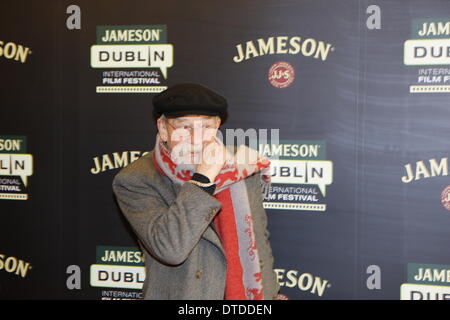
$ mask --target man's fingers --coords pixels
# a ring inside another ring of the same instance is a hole
[[[224,152],[223,147],[214,142],[212,142],[205,147],[204,154],[204,161],[206,164],[213,165],[219,165],[224,163]]]

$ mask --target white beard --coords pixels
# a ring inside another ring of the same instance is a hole
[[[171,150],[171,154],[170,156],[172,160],[176,163],[179,169],[186,170],[194,170],[197,164],[201,163],[201,158],[203,147],[202,145],[192,145],[189,143],[179,143]],[[191,154],[192,151],[195,154]]]

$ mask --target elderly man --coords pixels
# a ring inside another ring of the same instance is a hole
[[[268,239],[267,218],[263,206],[262,190],[267,190],[270,179],[268,172],[271,163],[266,159],[258,156],[249,157],[252,150],[242,145],[235,154],[217,138],[218,128],[227,118],[227,102],[222,96],[207,87],[193,83],[183,83],[173,86],[155,96],[153,100],[154,112],[157,118],[158,133],[154,150],[125,167],[113,179],[113,189],[121,209],[136,235],[142,250],[145,254],[146,277],[143,289],[145,299],[224,299],[243,300],[276,299],[279,287],[273,268],[273,257]]]

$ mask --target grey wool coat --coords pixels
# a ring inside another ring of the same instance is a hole
[[[186,299],[200,300],[211,299],[220,300],[224,299],[226,272],[226,262],[225,253],[212,221],[215,215],[220,212],[221,204],[218,200],[194,184],[188,183],[181,185],[175,184],[167,177],[159,172],[152,163],[153,150],[122,169],[113,179],[113,190],[121,210],[137,236],[139,244],[145,256],[146,277],[143,288],[144,299]],[[266,212],[263,207],[260,180],[260,173],[245,178],[254,222],[254,229],[260,262],[264,295],[265,299],[275,299],[280,288],[273,268],[273,256],[268,237]]]

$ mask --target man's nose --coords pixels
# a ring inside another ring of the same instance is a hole
[[[195,128],[192,133],[191,136],[191,140],[192,144],[201,144],[203,141],[204,136],[204,132],[203,132],[202,128]]]

